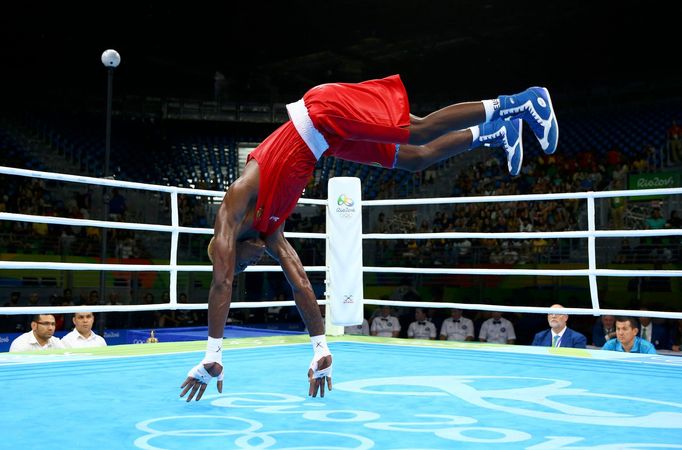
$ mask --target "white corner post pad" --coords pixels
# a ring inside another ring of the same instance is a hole
[[[363,283],[362,214],[361,183],[358,177],[333,177],[328,184],[327,231],[327,245],[326,264],[328,269],[327,299],[331,301],[331,319],[333,324],[341,327],[362,324],[364,298]],[[326,333],[333,335],[329,329]]]

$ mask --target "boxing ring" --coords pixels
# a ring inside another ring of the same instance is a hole
[[[257,449],[441,449],[448,448],[599,449],[682,448],[682,358],[663,355],[643,355],[591,350],[347,336],[341,336],[332,325],[329,339],[334,358],[334,390],[324,398],[308,398],[305,374],[310,358],[310,345],[305,335],[225,340],[226,379],[223,394],[218,394],[213,383],[201,401],[188,403],[179,398],[179,385],[206,348],[203,341],[113,346],[97,349],[77,349],[0,355],[0,378],[7,388],[0,414],[3,442],[8,448],[46,446],[80,448],[185,448],[202,446]],[[597,268],[595,240],[599,238],[682,235],[682,230],[596,230],[595,198],[682,194],[682,188],[644,190],[456,198],[364,201],[362,207],[432,203],[440,204],[578,199],[587,202],[588,224],[586,231],[507,233],[466,233],[362,234],[363,239],[587,238],[588,268],[556,271],[552,269],[361,267],[364,272],[459,275],[571,276],[588,278],[592,308],[566,308],[567,315],[633,314],[627,310],[601,308],[596,277],[680,277],[682,270],[618,270]],[[207,308],[206,304],[177,304],[177,273],[185,271],[212,271],[210,266],[180,265],[177,261],[178,233],[212,234],[212,229],[179,227],[177,194],[219,196],[225,193],[117,181],[0,167],[1,174],[153,191],[171,196],[171,226],[0,213],[1,220],[167,232],[171,238],[170,265],[146,265],[0,261],[0,269],[155,271],[170,273],[170,300],[167,304],[48,307],[4,307],[3,314],[162,310]],[[550,308],[459,303],[411,302],[365,299],[365,304],[453,308],[548,314]],[[290,306],[293,302],[232,302],[232,308]],[[638,316],[681,319],[682,312],[637,310]],[[329,239],[325,233],[286,233],[287,238]],[[279,266],[253,266],[246,271],[279,271]],[[327,265],[306,267],[307,271],[328,272]],[[301,199],[301,203],[328,205],[326,200]]]

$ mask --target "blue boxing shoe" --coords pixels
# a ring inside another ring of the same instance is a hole
[[[503,95],[498,97],[499,103],[499,110],[494,114],[493,119],[498,117],[506,119],[513,118],[519,118],[524,120],[531,128],[538,140],[543,150],[546,154],[553,154],[556,150],[558,142],[558,123],[554,111],[549,93],[547,89],[543,87],[532,87],[522,92],[514,95]]]
[[[516,176],[520,173],[523,157],[522,132],[522,123],[521,119],[513,119],[507,120],[500,119],[490,122],[479,125],[479,131],[478,144],[488,147],[503,147],[506,153],[509,171],[512,176]]]

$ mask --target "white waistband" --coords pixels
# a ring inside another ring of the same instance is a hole
[[[303,99],[286,105],[289,116],[297,131],[314,155],[318,160],[329,147],[329,146],[323,135],[316,129],[310,117],[306,106]]]

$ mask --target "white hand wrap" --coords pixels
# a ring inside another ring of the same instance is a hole
[[[188,376],[196,379],[202,383],[208,384],[212,377],[205,368],[203,364],[210,363],[219,363],[222,367],[222,338],[213,338],[209,336],[207,342],[207,346],[205,355],[202,361],[188,372]],[[218,381],[222,381],[224,377],[224,371],[221,371],[220,375],[217,376]]]
[[[332,365],[322,370],[318,370],[318,361],[323,357],[331,355],[326,342],[326,336],[322,335],[311,337],[311,342],[313,347],[314,355],[309,368],[313,370],[313,378],[320,378],[326,376],[332,377]]]
[[[203,361],[194,367],[188,372],[187,376],[195,379],[204,384],[208,384],[212,378],[212,377],[205,368]],[[224,377],[224,369],[217,378],[218,381],[223,381]]]
[[[194,367],[188,372],[187,376],[195,379],[202,383],[207,384],[212,378],[205,368],[204,369],[203,362]]]

